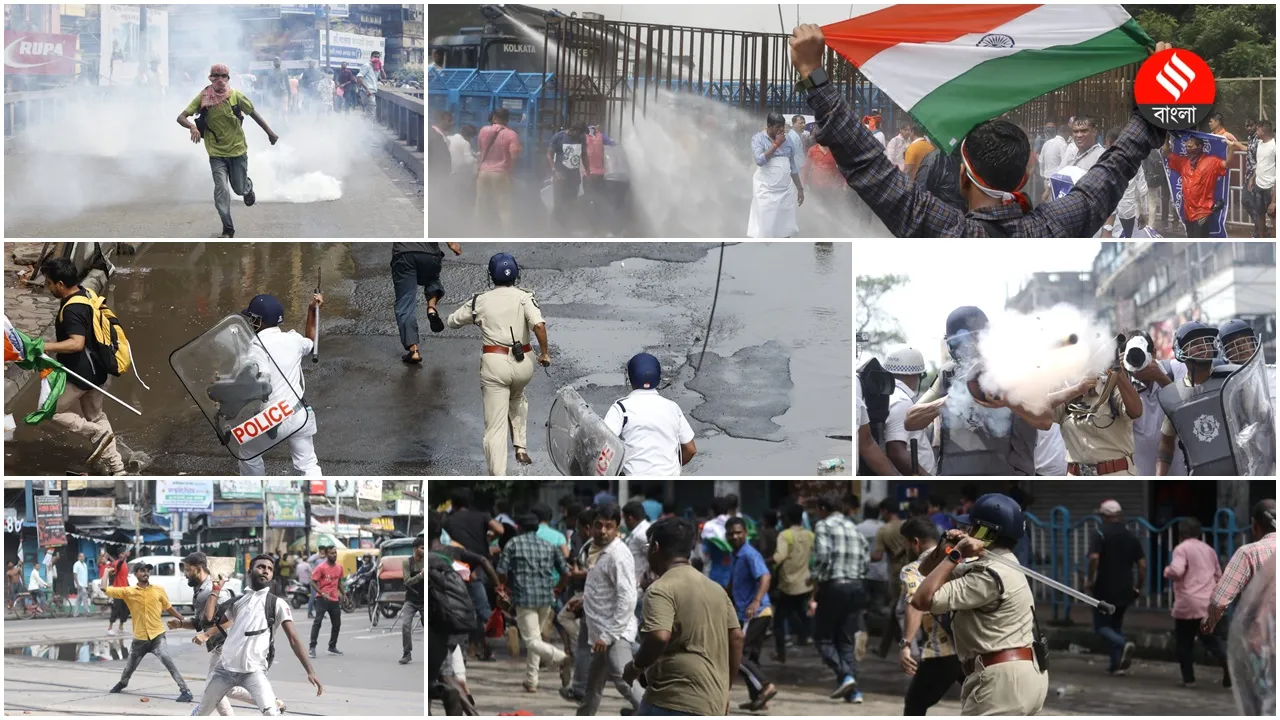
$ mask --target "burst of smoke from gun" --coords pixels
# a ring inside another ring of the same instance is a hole
[[[209,197],[210,171],[204,147],[194,145],[174,118],[208,82],[207,71],[214,62],[228,65],[232,75],[232,87],[245,93],[282,139],[271,147],[254,121],[247,117],[244,127],[250,150],[250,171],[260,203],[282,202],[301,203],[338,199],[342,194],[342,184],[376,136],[374,126],[355,115],[332,115],[320,120],[305,118],[290,123],[244,80],[254,57],[242,22],[211,15],[200,33],[181,35],[185,58],[197,58],[186,65],[170,64],[165,96],[149,88],[76,86],[67,90],[59,118],[35,125],[14,139],[18,161],[6,169],[6,223],[59,221],[99,208],[140,203],[205,203]]]
[[[1038,411],[1048,408],[1047,395],[1079,381],[1087,376],[1100,374],[1112,365],[1116,356],[1114,336],[1078,308],[1064,304],[1030,315],[1008,310],[990,317],[990,325],[979,341],[979,351],[984,365],[980,385],[984,392],[1001,395],[1009,401]],[[1063,337],[1076,336],[1076,343],[1062,344]]]

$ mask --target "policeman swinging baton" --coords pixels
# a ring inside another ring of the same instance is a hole
[[[1098,609],[1102,613],[1108,615],[1115,613],[1115,606],[1111,604],[1089,596],[1033,570],[993,552],[986,552],[982,557],[992,560],[1009,568],[1023,574],[1029,579],[1036,580],[1085,604]],[[954,543],[946,543],[944,555],[950,553],[954,548]],[[974,537],[982,540],[982,527]]]

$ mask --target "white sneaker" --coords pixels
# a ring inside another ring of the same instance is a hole
[[[115,636],[119,633],[114,629],[110,629],[107,631],[107,635],[111,636]]]

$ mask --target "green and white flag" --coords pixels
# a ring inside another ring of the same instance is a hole
[[[854,64],[873,83],[924,126],[931,139],[949,153],[972,128],[1029,101],[1084,78],[1147,59],[1154,42],[1120,5],[1063,4],[955,5],[893,5],[823,27],[827,46]]]

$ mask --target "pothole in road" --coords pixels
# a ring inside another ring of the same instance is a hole
[[[122,640],[96,640],[94,641],[59,643],[33,643],[4,646],[4,655],[37,658],[49,660],[84,663],[105,662],[127,659],[129,655],[128,644]]]

